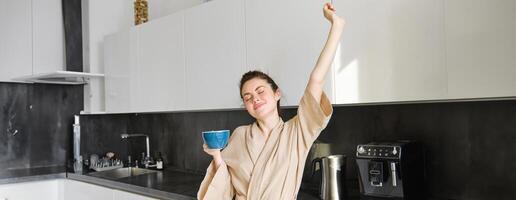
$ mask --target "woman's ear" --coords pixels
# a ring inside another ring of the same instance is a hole
[[[277,101],[281,99],[281,92],[279,88],[274,92],[275,100]]]

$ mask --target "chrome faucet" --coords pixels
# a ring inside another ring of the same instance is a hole
[[[146,156],[144,160],[140,162],[146,166],[149,166],[151,161],[150,156],[150,144],[148,135],[144,134],[121,134],[121,138],[124,139],[126,139],[130,137],[146,137]]]

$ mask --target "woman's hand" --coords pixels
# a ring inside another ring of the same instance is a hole
[[[335,13],[336,11],[332,4],[330,3],[326,3],[323,8],[323,13],[325,18],[333,24],[339,24],[343,25],[345,24],[345,20],[344,19],[340,17]]]
[[[213,161],[215,165],[216,169],[224,162],[221,155],[221,150],[219,149],[209,149],[207,145],[205,144],[203,144],[203,149],[205,152],[213,157]]]
[[[209,147],[205,144],[203,144],[203,148],[204,152],[205,152],[210,155],[214,157],[216,156],[220,156],[220,149],[213,149],[207,148]]]

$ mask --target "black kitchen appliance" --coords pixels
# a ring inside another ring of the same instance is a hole
[[[359,172],[358,175],[361,197],[361,199],[370,200],[386,199],[407,200],[420,200],[425,199],[424,184],[424,155],[423,150],[420,144],[412,141],[399,141],[395,142],[373,142],[366,144],[357,145],[356,156],[356,161]]]

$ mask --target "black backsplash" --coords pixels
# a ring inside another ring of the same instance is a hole
[[[71,156],[71,140],[73,117],[74,114],[78,114],[83,107],[83,86],[72,86],[37,84],[7,83],[0,83],[0,170],[10,170],[60,166],[64,167],[66,164],[66,159]]]
[[[331,143],[331,153],[347,155],[347,173],[348,187],[351,192],[358,191],[356,167],[354,161],[356,145],[376,141],[407,139],[421,141],[426,150],[426,172],[427,178],[425,182],[429,199],[512,199],[516,194],[516,174],[512,172],[516,167],[516,100],[506,101],[462,102],[356,106],[335,106],[333,116],[328,126],[319,138],[318,142]],[[88,155],[92,153],[103,154],[108,151],[115,151],[124,159],[129,154],[137,156],[144,151],[143,139],[134,138],[129,143],[121,140],[120,133],[144,133],[150,135],[151,145],[151,153],[162,152],[167,166],[193,172],[204,173],[211,159],[202,150],[201,130],[233,129],[240,125],[252,123],[252,119],[244,109],[236,111],[223,111],[176,113],[134,114],[100,115],[81,115],[82,145],[82,153]],[[284,109],[284,121],[290,119],[295,113],[297,109]]]

